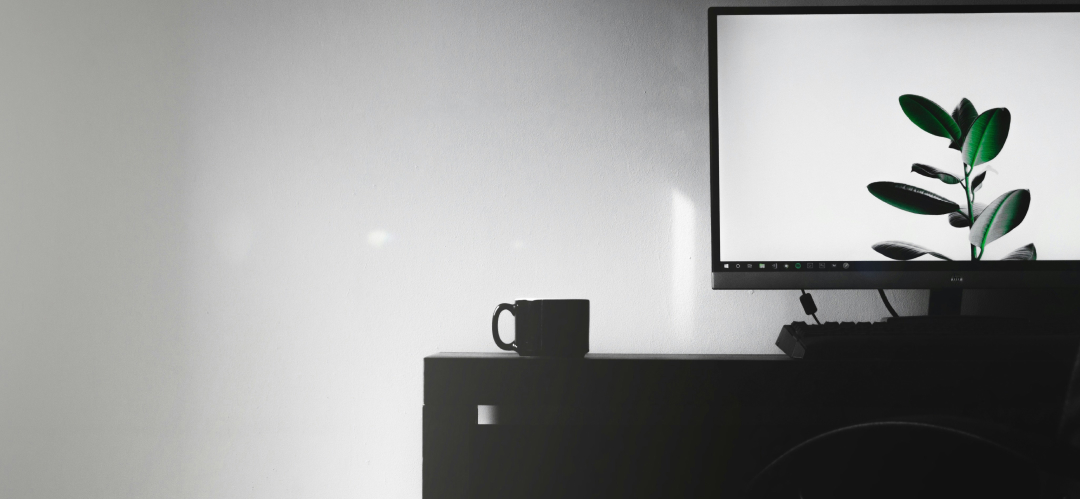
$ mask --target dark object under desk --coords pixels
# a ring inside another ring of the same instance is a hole
[[[1073,361],[877,360],[798,361],[782,355],[590,355],[583,359],[525,358],[512,354],[439,354],[424,358],[423,461],[423,498],[544,497],[741,497],[753,475],[794,445],[823,432],[868,421],[925,416],[962,418],[1050,440],[1056,439]],[[495,424],[478,425],[478,405],[485,416]]]

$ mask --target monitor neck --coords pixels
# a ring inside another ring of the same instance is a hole
[[[930,289],[929,298],[928,316],[959,316],[961,313],[961,307],[963,295],[963,289],[953,288],[936,288]]]

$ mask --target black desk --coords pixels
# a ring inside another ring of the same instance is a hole
[[[921,415],[952,416],[982,421],[1050,439],[1055,437],[1072,368],[1072,361],[797,361],[781,355],[590,355],[583,359],[522,358],[515,354],[439,354],[425,358],[423,426],[423,498],[536,497],[738,497],[756,472],[795,444],[825,431],[860,422]],[[478,424],[478,405],[484,415],[498,424]]]

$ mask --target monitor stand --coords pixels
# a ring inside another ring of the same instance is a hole
[[[963,291],[963,314],[974,316],[991,316],[1024,317],[1037,320],[1054,319],[1072,323],[1076,321],[1076,311],[1080,305],[1080,288],[1036,288],[1032,289],[968,289]]]
[[[960,316],[964,289],[954,288],[938,288],[930,290],[929,297],[928,316]]]
[[[972,315],[961,315],[964,294],[964,290],[955,288],[930,289],[927,316],[913,316],[891,317],[886,318],[886,322],[899,326],[920,330],[928,329],[933,330],[975,330],[991,328],[1022,328],[1028,323],[1027,319],[1014,317],[993,317],[976,314]]]
[[[1080,290],[1071,288],[1061,289],[1009,289],[969,290],[950,288],[930,289],[927,315],[887,318],[887,322],[926,325],[991,326],[1008,326],[1025,327],[1035,324],[1045,324],[1076,321],[1074,310],[1080,302]]]
[[[1028,320],[1020,318],[992,317],[980,315],[961,315],[964,294],[964,290],[955,288],[930,289],[927,315],[887,318],[886,322],[916,328],[947,329],[962,328],[960,329],[995,327],[1023,327]]]

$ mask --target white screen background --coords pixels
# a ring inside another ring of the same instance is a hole
[[[983,260],[996,260],[1022,245],[1035,242],[1040,260],[1080,260],[1080,50],[1080,13],[1008,13],[998,14],[787,15],[717,16],[719,124],[720,242],[721,260],[889,260],[870,248],[877,241],[896,240],[911,242],[962,260],[970,259],[967,230],[949,226],[946,216],[915,215],[887,205],[870,194],[865,186],[876,181],[900,182],[927,189],[964,205],[963,188],[909,172],[913,163],[925,163],[962,177],[961,153],[948,147],[948,140],[923,132],[905,116],[897,100],[901,94],[917,94],[932,100],[950,112],[964,96],[980,111],[1006,106],[1013,116],[1008,139],[975,199],[986,204],[1010,189],[1028,188],[1033,196],[1027,217],[1019,227],[987,247]]]

